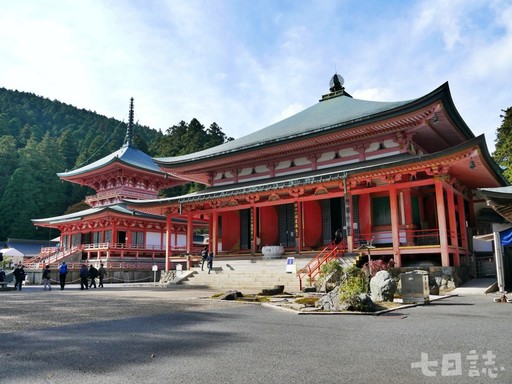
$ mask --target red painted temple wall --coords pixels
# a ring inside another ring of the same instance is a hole
[[[312,247],[321,246],[323,243],[322,213],[320,205],[317,201],[306,201],[303,205],[304,213],[303,211],[304,219],[304,245],[307,247]]]
[[[278,215],[277,210],[275,206],[260,207],[261,233],[261,245],[276,245],[279,243],[278,224]]]
[[[222,249],[225,251],[235,251],[240,242],[240,217],[238,211],[231,211],[222,213]]]
[[[362,234],[368,234],[372,232],[371,223],[371,198],[369,194],[363,194],[359,196],[359,232]]]

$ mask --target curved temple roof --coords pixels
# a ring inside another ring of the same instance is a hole
[[[161,220],[165,220],[165,217],[137,211],[127,208],[126,204],[118,204],[114,205],[90,208],[85,210],[59,216],[31,220],[34,225],[55,224],[63,223],[73,221],[80,221],[86,217],[96,215],[105,212],[114,212],[118,214],[134,216],[136,215],[140,217]]]
[[[338,129],[356,124],[362,124],[390,117],[396,114],[405,113],[437,100],[443,99],[446,103],[445,107],[455,111],[454,118],[459,119],[459,126],[463,131],[464,135],[469,139],[475,137],[457,113],[450,95],[448,84],[447,82],[431,93],[416,99],[392,102],[380,102],[355,99],[345,93],[339,96],[325,99],[314,105],[288,118],[235,140],[201,151],[181,156],[158,158],[153,159],[160,165],[167,166],[196,161],[250,149],[255,149],[283,141],[314,134],[327,132],[332,129]]]
[[[153,159],[148,155],[138,149],[128,145],[122,147],[118,150],[92,163],[68,172],[58,173],[58,177],[69,177],[78,175],[102,168],[111,163],[118,161],[134,167],[152,172],[164,174],[163,173]]]

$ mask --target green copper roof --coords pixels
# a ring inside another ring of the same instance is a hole
[[[128,215],[161,220],[165,220],[164,216],[148,214],[139,211],[135,211],[126,207],[126,204],[113,204],[115,205],[104,206],[91,208],[80,211],[64,215],[46,218],[38,219],[32,219],[33,224],[37,225],[39,223],[55,224],[62,223],[70,221],[75,221],[84,219],[86,217],[101,213],[105,211],[111,211],[120,214]]]
[[[68,177],[86,173],[104,167],[113,162],[118,161],[134,167],[153,172],[162,173],[159,167],[151,157],[138,149],[130,145],[124,145],[122,148],[92,163],[74,170],[56,174],[60,177]]]
[[[257,131],[230,142],[198,152],[177,157],[155,158],[156,162],[162,164],[173,164],[201,159],[230,153],[247,149],[253,149],[281,141],[322,132],[359,121],[363,122],[371,118],[409,104],[414,100],[391,102],[380,102],[355,99],[345,93],[341,96],[335,97],[324,100],[290,117]]]

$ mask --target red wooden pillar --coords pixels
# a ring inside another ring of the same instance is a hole
[[[461,241],[461,245],[464,252],[467,255],[469,247],[468,242],[467,232],[466,225],[466,219],[464,203],[464,197],[459,193],[457,196],[457,203],[459,222],[459,230]],[[460,266],[460,255],[459,253],[454,261],[454,266]]]
[[[296,240],[297,248],[297,254],[301,254],[303,239],[303,203],[303,202],[299,200],[296,202],[297,206],[297,226],[296,230],[297,230],[296,236],[297,236]]]
[[[257,224],[257,210],[256,206],[252,205],[251,207],[250,214],[251,214],[250,221],[251,229],[250,227],[251,241],[251,256],[254,256],[256,252],[257,246]]]
[[[440,177],[438,175],[435,179],[436,205],[437,207],[438,227],[439,229],[440,242],[441,260],[442,266],[450,266],[449,259],[448,245],[447,238],[447,226],[446,213],[444,199],[444,194],[443,183]]]
[[[186,240],[186,251],[190,256],[193,252],[193,235],[194,231],[193,224],[193,217],[192,212],[188,212],[187,215],[187,219]]]
[[[165,250],[165,270],[167,273],[170,269],[170,258],[172,254],[171,241],[171,230],[172,220],[170,212],[166,217],[166,229]]]
[[[401,261],[400,246],[400,234],[399,215],[397,197],[397,191],[395,186],[391,184],[390,189],[390,196],[389,194],[390,202],[391,224],[392,229],[393,257],[396,267],[401,267],[402,263]]]
[[[449,232],[451,241],[450,242],[451,246],[454,247],[454,258],[453,263],[455,266],[455,260],[457,260],[457,265],[459,258],[458,235],[458,230],[456,222],[456,217],[455,200],[454,191],[452,185],[447,190],[448,216],[450,232]]]
[[[412,202],[411,191],[409,188],[402,191],[403,207],[404,222],[406,231],[406,245],[414,245],[414,230],[413,215]]]
[[[210,243],[210,245],[211,249],[215,256],[218,254],[218,212],[215,210],[212,215],[212,219],[213,221],[212,226],[213,234],[212,232],[212,237]],[[211,241],[214,241],[212,245]]]
[[[209,241],[208,245],[209,251],[213,251],[213,244],[214,240],[213,239],[213,215],[214,214],[210,213],[208,215],[208,224],[209,230],[208,228],[209,237]]]

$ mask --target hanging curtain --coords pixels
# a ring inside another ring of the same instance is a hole
[[[502,246],[508,246],[512,245],[512,228],[510,228],[506,230],[500,232],[500,237]]]

